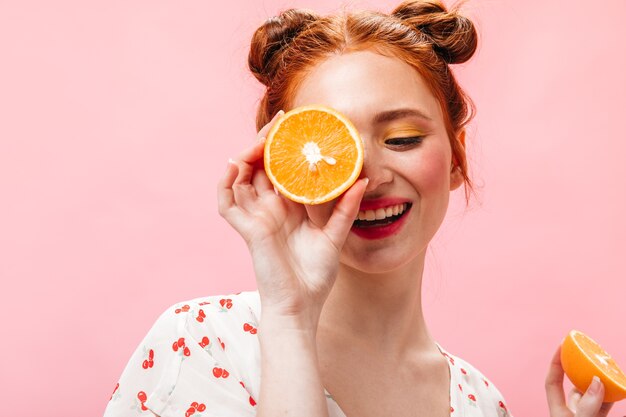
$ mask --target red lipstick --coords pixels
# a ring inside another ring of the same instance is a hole
[[[406,199],[392,198],[383,198],[385,199],[367,200],[363,201],[360,206],[360,211],[373,210],[379,209],[401,204],[407,204],[406,209],[401,214],[378,221],[372,221],[356,220],[351,228],[351,232],[362,238],[370,240],[387,238],[399,232],[405,223],[412,205]]]

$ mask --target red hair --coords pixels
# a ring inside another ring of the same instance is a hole
[[[477,48],[477,33],[472,21],[455,11],[450,11],[438,0],[411,0],[404,2],[389,14],[367,11],[325,16],[320,16],[308,10],[290,9],[266,21],[253,35],[248,60],[249,68],[256,78],[267,87],[259,105],[256,120],[257,130],[269,122],[278,110],[290,108],[297,89],[309,69],[333,55],[363,50],[371,50],[383,55],[399,58],[413,67],[422,77],[440,104],[453,155],[453,164],[459,167],[464,180],[466,199],[469,200],[469,191],[473,189],[468,173],[464,145],[458,138],[464,127],[473,117],[474,105],[458,84],[448,65],[464,62],[471,58]]]

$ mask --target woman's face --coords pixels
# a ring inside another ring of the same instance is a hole
[[[360,208],[359,217],[367,219],[355,222],[342,250],[341,262],[349,267],[371,273],[391,271],[419,258],[443,221],[448,205],[450,190],[458,188],[463,180],[458,170],[451,171],[452,154],[439,103],[431,93],[419,74],[404,61],[369,51],[361,51],[334,56],[314,67],[297,90],[293,105],[320,104],[334,108],[346,116],[353,122],[363,139],[365,152],[362,176],[369,177],[369,183]],[[317,206],[307,206],[308,214],[314,222],[322,224],[326,221],[335,203],[331,202]],[[369,221],[373,216],[379,220]]]

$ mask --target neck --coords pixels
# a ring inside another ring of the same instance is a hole
[[[320,317],[319,328],[326,336],[357,344],[362,343],[370,349],[386,352],[394,357],[402,357],[417,351],[432,349],[434,345],[426,327],[423,315],[421,299],[421,287],[425,252],[412,262],[394,271],[378,274],[368,274],[353,269],[345,265],[341,266],[337,279],[325,303]]]

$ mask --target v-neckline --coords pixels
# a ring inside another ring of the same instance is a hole
[[[449,392],[449,398],[448,409],[450,413],[452,405],[453,382],[452,373],[453,371],[448,358],[449,353],[442,348],[436,341],[435,343],[438,349],[444,358],[448,368],[449,382],[448,386]],[[348,417],[345,413],[341,408],[332,395],[331,395],[324,386],[324,392],[327,400],[327,405],[331,408],[336,408],[336,413],[331,415],[331,417]],[[330,399],[331,403],[328,403]]]

